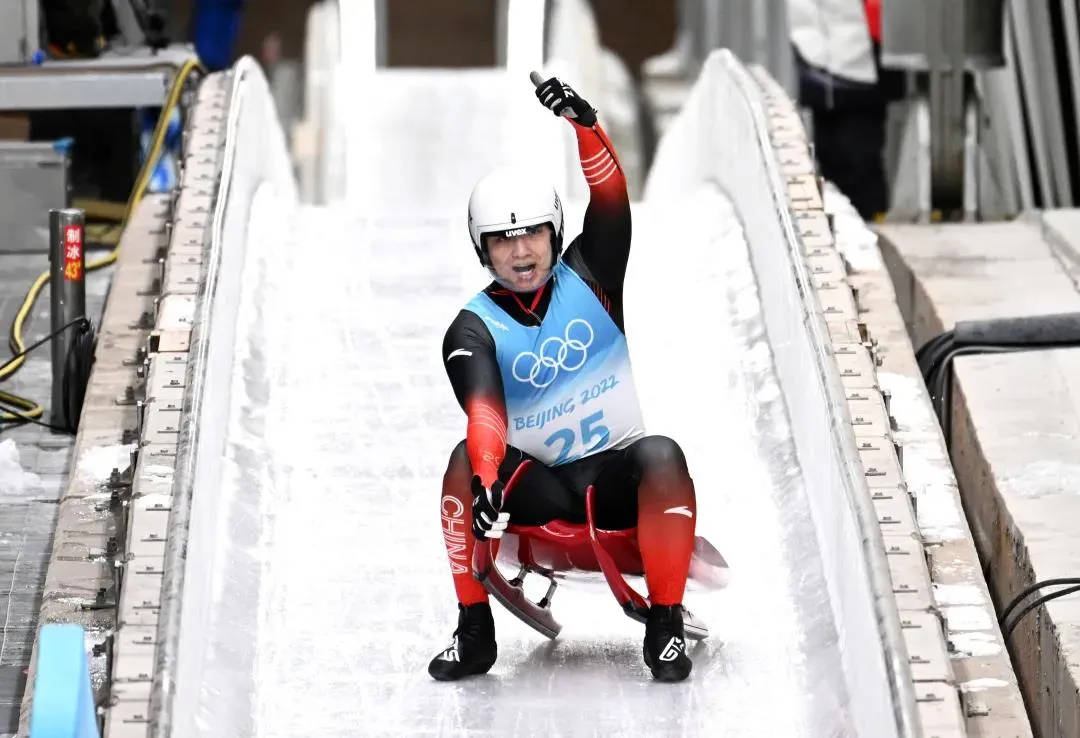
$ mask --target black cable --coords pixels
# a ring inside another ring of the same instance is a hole
[[[1027,587],[1015,596],[1003,610],[1000,616],[999,621],[1003,624],[1015,607],[1028,596],[1042,588],[1048,586],[1067,584],[1080,584],[1080,578],[1076,577],[1063,577],[1061,578],[1055,578],[1039,581]]]
[[[954,331],[947,331],[926,342],[916,353],[916,360],[936,411],[940,419],[939,405],[935,402],[940,393],[935,391],[938,374],[948,366],[947,356],[955,347]]]
[[[93,365],[96,346],[96,335],[91,321],[85,321],[73,338],[65,358],[62,386],[62,414],[67,426],[72,433],[77,431],[91,370]]]
[[[919,360],[925,384],[931,397],[931,401],[948,445],[951,440],[951,392],[952,367],[954,359],[960,356],[995,353],[1006,353],[1059,347],[1059,344],[1048,344],[1044,343],[1023,345],[955,344],[950,332],[941,335],[924,345],[920,352],[926,351]]]
[[[45,336],[29,346],[22,351],[13,355],[2,365],[0,365],[0,371],[2,371],[19,359],[27,355],[56,336],[74,326],[79,325],[84,329],[92,327],[91,321],[85,317],[80,317],[71,321]]]
[[[953,330],[944,332],[928,341],[916,351],[916,360],[944,435],[947,446],[951,445],[951,416],[952,364],[957,357],[966,355],[1028,351],[1077,345],[1080,334],[1080,314],[1058,315],[984,321],[966,321],[958,323]],[[1080,591],[1080,578],[1067,577],[1040,581],[1026,588],[1010,601],[999,618],[1004,638],[1008,640],[1020,621],[1030,612],[1049,601]],[[1009,622],[1010,615],[1027,597],[1046,586],[1072,585],[1056,592],[1041,596],[1029,603]]]
[[[74,327],[79,328],[65,358],[64,375],[62,383],[64,425],[56,425],[42,421],[27,415],[24,411],[37,409],[38,403],[0,389],[0,406],[14,418],[0,418],[0,431],[32,423],[60,432],[75,433],[93,360],[93,353],[96,346],[96,339],[92,322],[84,316],[75,319],[58,328],[11,357],[0,367],[0,371],[44,345],[61,333]]]
[[[949,435],[949,402],[952,362],[957,356],[970,354],[1021,351],[1080,345],[1080,313],[1063,314],[957,322],[953,329],[942,333],[926,342],[916,353],[916,360],[929,392],[947,440]]]
[[[956,347],[951,346],[947,349],[943,346],[938,352],[937,362],[924,377],[935,411],[940,423],[947,445],[951,442],[951,413],[952,365],[955,358],[966,355],[1015,352],[1024,349],[1020,347],[1007,347],[983,345],[968,345]]]
[[[1080,592],[1080,584],[1075,585],[1038,598],[1024,607],[1008,626],[1004,626],[1004,618],[1002,618],[1003,637],[1007,641],[1018,624],[1027,614],[1047,602],[1073,593]],[[1041,582],[1032,586],[1036,588],[1041,585],[1045,585],[1058,580],[1046,580],[1046,582]]]
[[[931,339],[916,351],[916,359],[921,373],[925,376],[939,361],[942,348],[947,345],[951,345],[954,341],[954,332],[950,330],[938,335]]]

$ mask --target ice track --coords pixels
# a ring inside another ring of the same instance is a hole
[[[372,97],[382,101],[362,132],[352,204],[299,210],[262,192],[253,203],[237,330],[237,346],[220,513],[240,535],[223,558],[214,598],[229,605],[209,619],[208,644],[244,630],[250,638],[211,655],[198,732],[215,736],[226,722],[241,734],[264,736],[447,735],[603,735],[838,736],[850,734],[846,696],[821,566],[740,222],[725,194],[706,186],[683,202],[645,202],[634,206],[634,244],[627,284],[627,333],[648,430],[677,438],[686,452],[698,492],[699,530],[724,553],[732,567],[732,583],[722,592],[690,591],[686,603],[710,625],[713,636],[692,651],[695,673],[686,685],[653,684],[641,659],[642,627],[624,617],[604,588],[559,588],[553,610],[566,627],[557,642],[547,641],[495,605],[500,657],[491,675],[455,684],[434,683],[425,664],[449,637],[457,617],[436,506],[446,457],[466,427],[442,369],[439,353],[443,331],[462,304],[486,282],[468,243],[463,212],[475,176],[502,161],[511,147],[511,119],[490,89],[504,80],[499,72],[443,75],[399,72]],[[567,243],[580,226],[584,202],[568,203]],[[227,701],[214,683],[228,684]]]

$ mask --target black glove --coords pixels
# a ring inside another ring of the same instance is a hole
[[[500,511],[502,506],[504,485],[501,481],[496,480],[490,488],[485,488],[479,476],[473,476],[471,487],[473,499],[472,505],[473,531],[475,537],[479,540],[483,540],[487,538],[500,538],[508,525],[509,513]]]
[[[538,99],[557,116],[565,116],[586,127],[592,127],[596,122],[596,112],[587,101],[576,94],[573,89],[557,78],[553,77],[537,86],[535,93]]]

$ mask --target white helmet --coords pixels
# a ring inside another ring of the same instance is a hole
[[[535,173],[524,169],[500,168],[489,173],[480,179],[473,189],[468,205],[468,226],[474,247],[482,265],[491,269],[491,263],[482,239],[485,234],[501,232],[509,236],[517,229],[547,223],[552,226],[552,269],[561,253],[563,237],[563,213],[560,199],[553,185],[537,181]]]

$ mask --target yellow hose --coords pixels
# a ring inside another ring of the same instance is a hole
[[[169,119],[178,102],[188,77],[195,71],[206,71],[197,60],[191,59],[183,64],[174,78],[172,86],[160,113],[153,132],[150,149],[137,177],[133,189],[124,209],[121,224],[125,227],[145,193],[163,146]],[[41,291],[51,276],[47,269],[37,277],[26,294],[13,322],[9,339],[9,345],[14,355],[19,355],[25,348],[22,333],[23,325]],[[24,408],[26,412],[0,412],[0,422],[39,418],[43,413],[43,407],[35,402],[0,390],[0,402]],[[94,271],[115,262],[119,251],[119,243],[108,254],[85,264],[86,272]],[[0,366],[0,381],[15,373],[24,364],[25,356],[18,356]]]
[[[113,222],[102,222],[87,222],[85,226],[85,239],[88,249],[91,244],[99,245],[114,246],[119,242],[119,239],[122,234],[122,227],[119,221]]]
[[[118,222],[123,220],[127,202],[118,202],[84,198],[75,198],[72,204],[73,207],[83,210],[87,220],[101,220]]]
[[[172,87],[157,121],[152,138],[152,144],[135,183],[122,218],[122,224],[126,226],[144,195],[152,173],[162,149],[172,111],[176,106],[188,76],[196,70],[203,70],[202,65],[196,60],[187,60],[174,78]],[[86,264],[86,271],[92,271],[115,262],[118,256],[119,244],[110,253],[99,259]]]
[[[35,419],[41,416],[43,412],[43,408],[35,402],[0,390],[0,401],[8,405],[23,408],[28,412],[6,412],[2,415],[4,420],[14,420],[18,418]]]

